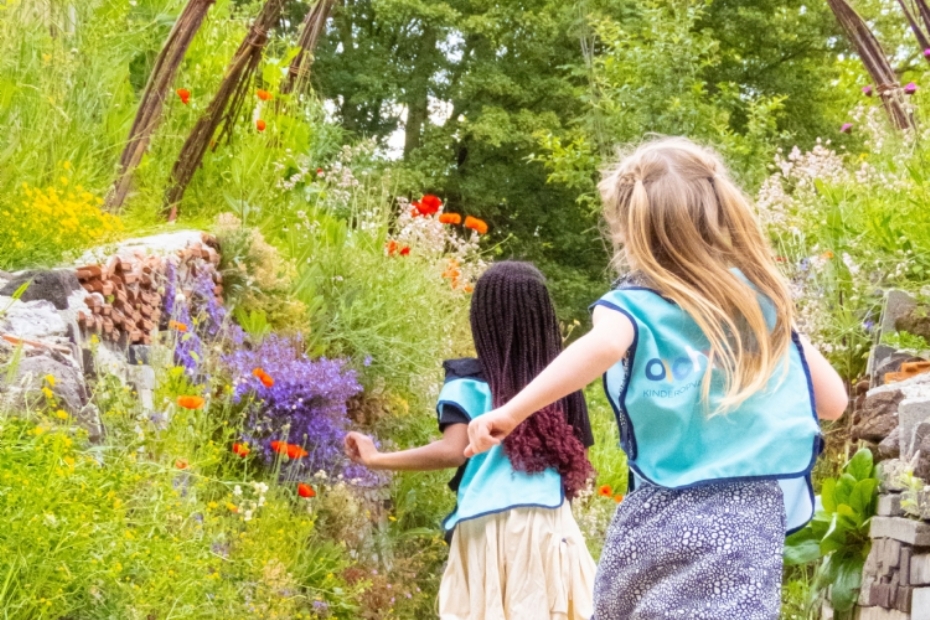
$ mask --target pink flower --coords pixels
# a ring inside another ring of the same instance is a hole
[[[871,85],[867,85],[862,88],[862,92],[865,96],[870,97],[872,97],[873,93],[873,89]]]
[[[853,123],[845,123],[840,127],[840,132],[848,134],[852,132],[853,127]]]
[[[914,82],[911,82],[905,85],[903,90],[906,95],[913,95],[917,91],[918,87]]]

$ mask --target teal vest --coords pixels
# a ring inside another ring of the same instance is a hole
[[[822,446],[809,371],[796,333],[787,353],[787,368],[783,364],[772,376],[766,389],[750,397],[733,411],[709,417],[714,402],[718,402],[723,392],[719,382],[711,382],[710,409],[702,403],[702,382],[707,366],[709,343],[692,318],[678,306],[652,290],[640,287],[625,287],[609,292],[594,305],[604,305],[628,316],[635,329],[635,337],[626,360],[613,366],[604,376],[604,386],[621,428],[621,442],[635,480],[677,490],[720,481],[778,479],[784,494],[788,532],[802,528],[813,516],[814,499],[810,473]],[[771,326],[775,317],[767,299],[759,298]]]
[[[443,522],[443,528],[449,532],[460,522],[519,507],[557,508],[564,502],[564,496],[561,478],[552,467],[540,473],[531,474],[515,470],[500,444],[486,452],[475,456],[467,462],[458,488],[456,509]],[[456,378],[447,382],[440,393],[437,411],[447,404],[456,406],[472,419],[489,412],[493,408],[491,392],[486,382],[469,378]]]

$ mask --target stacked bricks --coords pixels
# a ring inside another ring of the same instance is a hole
[[[214,284],[213,294],[222,300],[222,276],[217,270],[220,259],[213,236],[203,234],[200,242],[195,242],[167,257],[143,253],[138,250],[130,255],[112,255],[102,264],[89,264],[77,268],[77,277],[87,294],[84,300],[89,310],[78,312],[78,324],[87,332],[96,333],[106,340],[126,345],[133,344],[149,345],[153,334],[160,328],[166,281],[167,261],[172,260],[177,268],[179,282],[188,283],[182,290],[189,298],[191,292],[190,283],[202,273],[207,273]]]
[[[872,520],[871,529],[872,547],[864,568],[856,618],[860,620],[930,620],[930,523],[904,517],[901,505],[901,495],[894,493],[885,493],[879,497],[878,513]]]

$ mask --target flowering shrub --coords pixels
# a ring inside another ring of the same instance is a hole
[[[0,267],[6,268],[23,266],[27,264],[56,262],[64,252],[80,250],[113,237],[123,229],[119,218],[101,211],[102,199],[79,185],[72,185],[71,165],[66,162],[61,175],[55,184],[41,188],[22,183],[20,200],[12,200],[0,209],[0,218],[3,222],[0,232]]]
[[[920,171],[926,167],[927,156],[920,144],[930,137],[930,131],[899,133],[888,126],[880,107],[858,106],[852,113],[852,120],[867,148],[858,154],[847,152],[843,145],[824,140],[806,153],[795,147],[786,155],[779,153],[775,161],[775,172],[763,183],[756,201],[762,220],[776,246],[776,260],[790,279],[799,312],[799,328],[808,334],[846,376],[853,378],[862,372],[881,302],[881,289],[895,287],[916,291],[930,282],[930,203],[927,199],[929,183]]]
[[[321,470],[331,475],[340,475],[361,484],[375,484],[379,479],[365,468],[354,465],[344,457],[342,443],[347,424],[347,401],[362,390],[354,373],[342,360],[311,359],[302,352],[302,343],[298,340],[269,335],[255,350],[240,349],[223,358],[234,378],[234,400],[245,406],[244,442],[270,466],[279,458],[283,461],[281,472],[286,478],[295,480]]]

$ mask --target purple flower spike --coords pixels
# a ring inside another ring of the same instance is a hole
[[[872,97],[873,93],[873,88],[871,85],[867,85],[862,88],[862,92],[865,96],[870,97]]]
[[[906,95],[913,95],[917,90],[917,86],[914,82],[910,82],[905,86],[903,90]]]
[[[852,132],[853,127],[853,123],[845,123],[840,127],[840,132],[848,134]]]

